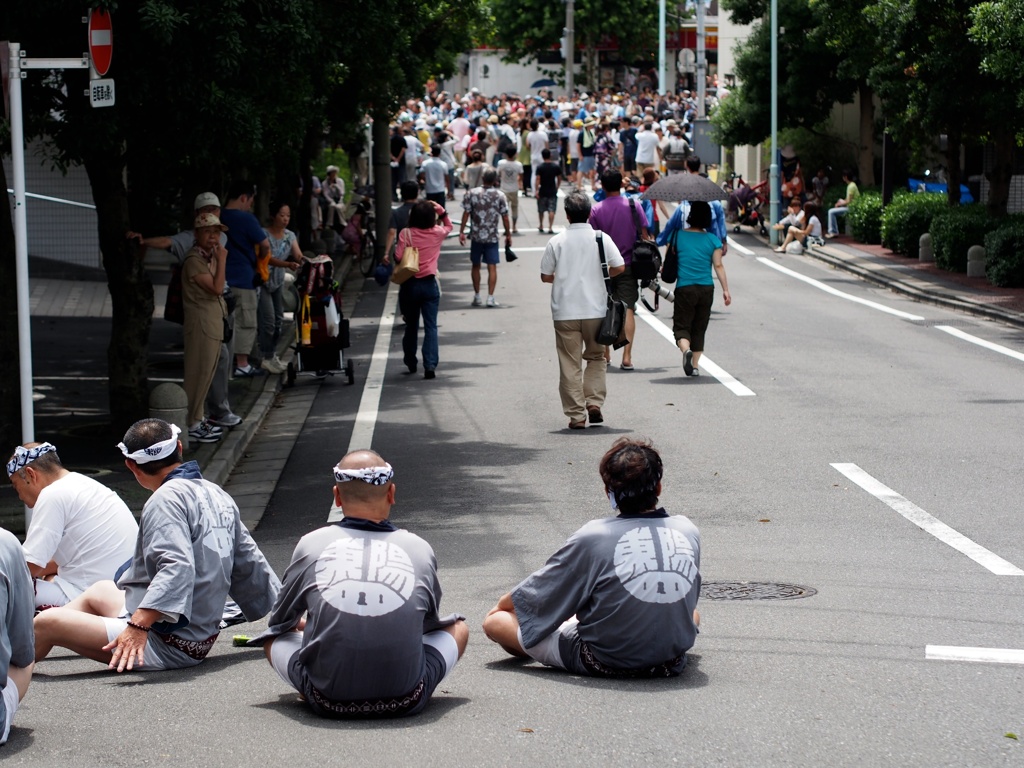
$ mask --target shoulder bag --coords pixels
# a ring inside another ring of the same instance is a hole
[[[636,207],[638,203],[634,199],[626,198],[632,217],[636,234],[636,238],[632,247],[631,271],[633,277],[641,282],[641,287],[646,287],[648,283],[657,279],[662,263],[660,252],[655,242],[643,239],[639,216]]]
[[[661,280],[674,286],[678,278],[678,253],[677,242],[678,231],[670,237],[667,248],[661,271]]]
[[[606,315],[602,320],[597,332],[595,340],[601,345],[611,345],[615,350],[625,346],[628,342],[625,336],[625,318],[626,308],[624,303],[614,297],[610,275],[603,245],[602,236],[599,232],[596,237],[607,293],[607,304]]]
[[[407,238],[408,242],[402,252],[401,259],[391,275],[391,282],[400,285],[418,273],[420,269],[419,260],[419,249],[412,246],[411,235]],[[405,235],[408,231],[408,227],[403,232]]]

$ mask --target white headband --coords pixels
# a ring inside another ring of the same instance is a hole
[[[26,448],[22,446],[15,447],[14,455],[6,465],[7,472],[9,477],[17,471],[31,463],[41,456],[47,453],[56,451],[55,445],[45,442],[31,448]]]
[[[169,439],[156,443],[149,447],[130,453],[122,441],[117,446],[125,457],[134,461],[138,464],[143,464],[159,460],[172,455],[177,450],[178,436],[181,431],[175,424],[169,424],[172,434]]]
[[[392,480],[394,472],[390,464],[385,462],[384,466],[349,469],[342,469],[336,466],[333,469],[335,481],[341,483],[357,480],[376,486],[384,485]]]

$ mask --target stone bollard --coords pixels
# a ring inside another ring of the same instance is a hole
[[[151,392],[149,399],[149,412],[151,418],[158,418],[169,423],[177,425],[181,430],[180,438],[184,450],[188,449],[189,445],[188,432],[188,402],[186,393],[180,385],[168,382],[158,384]]]
[[[934,262],[934,252],[930,233],[926,233],[921,235],[919,241],[919,260],[922,262]]]
[[[986,277],[986,251],[984,247],[979,245],[973,245],[968,249],[967,274],[968,277]]]

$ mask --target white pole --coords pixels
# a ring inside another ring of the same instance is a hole
[[[696,0],[696,15],[697,27],[696,36],[697,40],[696,61],[697,96],[697,118],[702,120],[706,115],[706,58],[705,35],[705,0]]]
[[[565,73],[567,97],[571,101],[573,96],[575,73],[574,69],[575,49],[576,48],[574,26],[574,0],[566,0],[566,45],[567,49],[566,54]]]
[[[663,93],[667,93],[666,80],[666,0],[659,0],[659,20],[658,57],[659,55],[658,74],[659,92]]]
[[[19,342],[20,399],[22,438],[25,443],[35,441],[34,430],[32,356],[31,332],[29,302],[30,298],[28,264],[24,143],[21,86],[22,70],[20,60],[20,44],[12,42],[9,47],[10,112],[13,184],[15,202],[14,221],[16,277]]]
[[[771,35],[771,156],[769,180],[770,198],[770,221],[772,225],[780,219],[778,148],[777,143],[778,119],[778,9],[777,0],[771,0],[770,11]],[[777,245],[779,241],[779,231],[770,227],[770,241],[773,246]]]

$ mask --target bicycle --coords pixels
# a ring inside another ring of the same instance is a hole
[[[350,202],[348,222],[342,233],[342,238],[346,242],[363,277],[370,277],[377,265],[374,201],[374,189],[371,185],[356,189]]]

